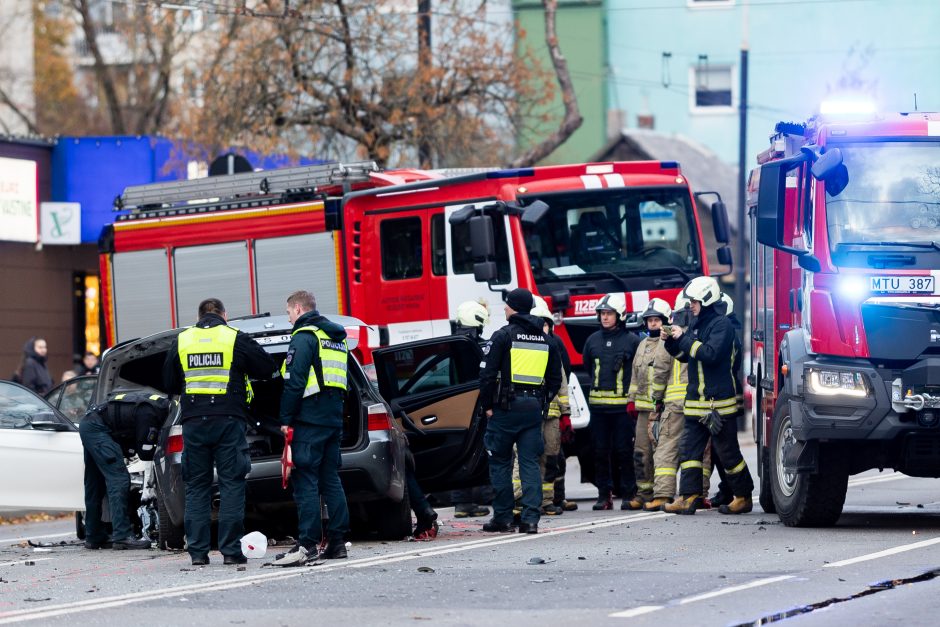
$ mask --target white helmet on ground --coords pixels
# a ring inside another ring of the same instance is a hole
[[[533,295],[533,300],[534,304],[530,314],[543,319],[550,323],[554,324],[554,319],[552,313],[548,307],[546,301],[541,297],[537,295]]]
[[[724,304],[726,309],[725,314],[729,316],[733,314],[734,309],[734,305],[733,300],[727,293],[722,293],[720,300],[720,302]]]
[[[646,309],[640,316],[644,320],[648,318],[659,317],[665,322],[668,322],[673,310],[665,300],[658,298],[654,298],[650,300]]]
[[[487,308],[477,301],[465,301],[458,306],[456,314],[456,321],[461,326],[469,328],[483,328],[489,321],[489,314]]]
[[[695,278],[688,282],[682,292],[685,297],[691,301],[699,301],[705,308],[719,302],[722,293],[717,282],[714,278],[707,276],[701,276]]]
[[[626,314],[626,304],[624,296],[618,293],[609,293],[602,297],[595,307],[595,310],[599,315],[601,311],[613,311],[617,314],[620,321],[624,321]]]

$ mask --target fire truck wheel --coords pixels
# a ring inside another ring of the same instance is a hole
[[[385,499],[372,505],[369,511],[369,521],[373,529],[377,532],[379,539],[384,540],[400,540],[411,535],[412,530],[411,526],[412,522],[408,490],[405,484],[401,502]]]
[[[181,550],[185,548],[184,528],[174,525],[162,500],[158,498],[158,538],[159,536],[158,548],[166,550]]]
[[[760,479],[759,492],[759,503],[766,514],[771,514],[776,513],[776,506],[773,499],[773,492],[771,480],[770,459],[770,452],[768,448],[761,443],[760,447],[759,472]]]
[[[789,473],[784,471],[783,460],[788,450],[795,442],[787,394],[781,394],[777,401],[769,459],[770,481],[777,514],[785,525],[793,527],[821,527],[834,525],[841,514],[847,490],[848,472],[844,457],[838,450],[821,446],[819,452],[819,467],[817,473]]]

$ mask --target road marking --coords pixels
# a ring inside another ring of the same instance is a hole
[[[879,475],[868,477],[863,477],[854,479],[850,479],[848,483],[849,487],[878,483],[902,479],[913,478],[901,473],[893,473],[885,476]]]
[[[794,575],[783,575],[755,580],[747,583],[718,589],[710,592],[683,598],[669,605],[651,606],[641,606],[610,614],[610,618],[630,618],[654,612],[672,606],[678,606],[692,603],[767,585],[794,578]]]
[[[503,535],[464,542],[436,549],[418,548],[391,554],[351,560],[338,561],[309,568],[285,569],[278,571],[223,580],[130,593],[97,599],[78,601],[49,606],[42,608],[14,610],[0,613],[0,624],[48,618],[94,610],[113,608],[135,603],[175,597],[191,594],[225,590],[334,570],[386,564],[392,561],[401,561],[509,543],[535,540],[545,536],[556,535],[594,528],[620,525],[670,516],[662,511],[593,520],[545,531],[540,534],[527,534]]]
[[[66,533],[52,534],[16,538],[10,538],[0,539],[0,544],[17,544],[25,541],[39,539],[54,538],[59,537],[74,536],[74,531]]]
[[[631,618],[663,609],[665,606],[639,606],[635,608],[610,614],[609,617],[616,618]]]
[[[0,562],[0,566],[10,566],[20,564],[25,564],[26,562],[30,562],[47,561],[53,558],[31,558],[33,559],[15,561],[7,562]]]
[[[836,562],[825,564],[823,568],[832,568],[845,566],[889,556],[929,546],[940,543],[940,537],[915,543],[900,546]]]

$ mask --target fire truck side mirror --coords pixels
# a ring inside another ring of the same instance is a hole
[[[487,262],[474,263],[473,267],[475,280],[479,282],[491,283],[497,279],[497,267],[495,262],[491,261],[485,261]]]
[[[521,219],[521,221],[524,225],[533,226],[537,224],[545,215],[549,210],[549,205],[541,200],[537,200],[524,209]]]
[[[730,242],[729,224],[726,204],[719,199],[713,203],[711,209],[713,228],[716,240],[719,243],[726,244]]]
[[[788,172],[804,163],[809,157],[803,153],[794,157],[765,163],[760,166],[758,195],[756,216],[757,222],[757,239],[759,243],[796,255],[804,255],[807,251],[794,248],[784,243],[784,236],[783,232],[787,176]]]
[[[811,172],[815,179],[824,181],[827,194],[834,197],[840,194],[845,188],[849,181],[848,171],[843,161],[843,156],[840,148],[831,148],[821,154],[815,163],[811,166]]]
[[[474,259],[482,261],[486,260],[495,255],[495,246],[492,219],[490,215],[477,215],[469,219],[470,242],[471,246],[471,254]]]
[[[722,246],[717,249],[716,253],[718,262],[723,265],[729,266],[733,266],[733,258],[731,250],[728,246]]]

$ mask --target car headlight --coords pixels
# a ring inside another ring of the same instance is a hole
[[[859,373],[812,368],[807,371],[806,379],[809,392],[818,395],[835,396],[866,397],[870,395],[868,387],[863,376]]]

